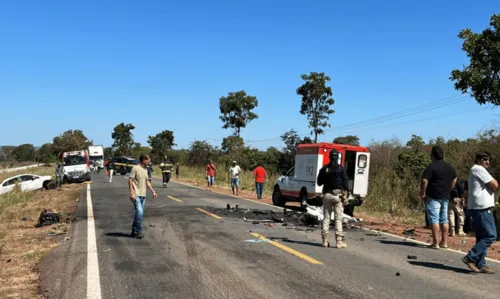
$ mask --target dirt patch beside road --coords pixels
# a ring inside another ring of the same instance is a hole
[[[39,262],[46,253],[58,245],[57,237],[65,234],[73,220],[73,215],[82,186],[77,184],[64,187],[59,190],[45,190],[19,194],[23,199],[4,208],[0,214],[0,282],[0,298],[44,298],[38,293],[39,283],[39,276],[36,267]],[[36,228],[39,216],[45,207],[57,210],[61,214],[60,223]]]

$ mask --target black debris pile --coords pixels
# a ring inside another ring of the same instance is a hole
[[[54,209],[44,209],[41,213],[39,217],[38,222],[35,226],[36,227],[41,227],[50,225],[61,222],[60,221],[60,214]]]

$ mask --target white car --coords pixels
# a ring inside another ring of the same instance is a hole
[[[43,188],[48,189],[53,189],[54,185],[51,176],[42,176],[31,174],[21,174],[6,179],[0,183],[0,194],[4,194],[13,191],[17,183],[20,185],[21,191],[31,191],[41,189]]]

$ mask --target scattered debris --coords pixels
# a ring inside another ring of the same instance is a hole
[[[230,204],[227,204],[227,210],[230,210],[231,209]]]
[[[6,263],[10,263],[12,260],[10,257],[6,262]]]
[[[70,237],[65,237],[64,239],[65,241],[69,241],[70,239]]]
[[[60,222],[60,214],[54,209],[44,209],[44,211],[40,214],[38,222],[35,226],[35,227],[39,227],[51,225]]]
[[[151,224],[150,223],[149,227],[157,227],[155,225]]]
[[[405,229],[403,233],[404,235],[409,236],[417,236],[415,232],[415,228],[411,229]]]
[[[288,226],[288,223],[282,223],[282,226]]]
[[[364,238],[360,238],[360,241],[364,241]]]
[[[416,260],[417,258],[418,257],[413,255],[409,255],[408,254],[407,259]]]
[[[27,217],[22,217],[21,220],[22,221],[26,222],[27,221],[33,221],[31,218]]]
[[[247,239],[249,240],[244,240],[244,242],[257,243],[265,243],[271,241],[267,239]]]
[[[259,221],[253,221],[252,224],[259,224]]]
[[[67,234],[64,232],[54,233],[52,232],[48,234],[49,237],[61,235]]]
[[[400,276],[401,275],[398,271],[396,274],[396,276]]]

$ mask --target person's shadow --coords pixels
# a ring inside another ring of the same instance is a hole
[[[408,261],[408,263],[412,265],[425,267],[435,269],[445,270],[449,271],[453,271],[457,273],[468,274],[472,274],[475,272],[461,268],[454,267],[439,263],[431,262],[412,261]]]
[[[129,234],[127,234],[119,232],[112,232],[111,233],[107,233],[104,235],[108,236],[113,237],[132,238],[133,237]]]

